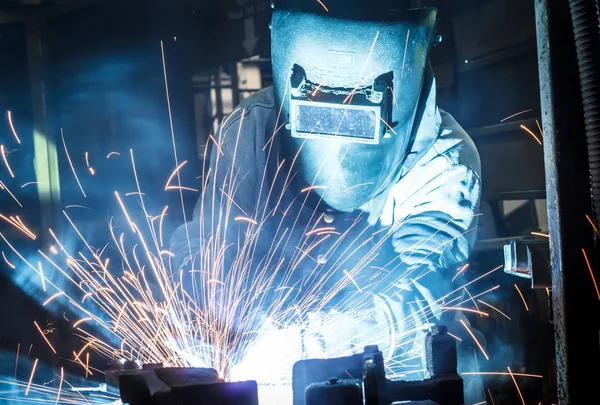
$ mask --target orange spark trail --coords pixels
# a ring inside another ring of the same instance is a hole
[[[494,375],[507,376],[511,375],[511,373],[503,372],[463,372],[462,375]],[[543,378],[543,376],[541,375],[532,374],[518,373],[512,373],[513,376],[525,377],[538,378]]]
[[[7,159],[4,147],[4,145],[0,145],[0,152],[1,152],[4,163],[9,173],[12,178],[15,178],[14,174],[11,168]]]
[[[517,383],[515,377],[514,379],[514,375],[511,370],[510,367],[507,367],[508,371],[511,376],[516,387],[520,397],[523,404],[524,405],[526,405],[522,394],[520,389]]]
[[[408,45],[410,34],[410,28],[407,33],[406,41],[405,46],[403,60],[402,69],[401,78],[404,78],[405,66],[406,59],[407,53]]]
[[[323,7],[326,12],[329,12],[328,8],[325,5],[322,1],[323,0],[317,0],[318,3]]]
[[[88,378],[89,359],[89,352],[87,352],[86,355],[86,374],[85,378]]]
[[[475,336],[470,330],[464,322],[463,320],[460,320],[461,323],[470,335],[481,351],[486,359],[487,360],[489,360],[489,358],[485,351]]]
[[[549,239],[550,237],[550,235],[545,233],[535,232],[531,232],[531,235],[539,236],[544,237]]]
[[[542,128],[538,120],[536,120],[536,124],[539,130],[540,134],[542,137],[542,138],[544,137],[544,133]]]
[[[62,291],[55,294],[50,297],[44,302],[42,306],[45,306],[54,299],[58,297],[59,296],[64,295],[64,292]]]
[[[478,314],[484,316],[489,316],[489,314],[485,312],[478,310],[468,308],[456,307],[441,307],[442,310],[453,310],[469,312]]]
[[[586,215],[587,220],[589,221],[594,230],[596,234],[600,237],[600,233],[589,216],[590,215]]]
[[[498,309],[490,304],[487,303],[483,301],[479,300],[476,300],[482,304],[487,306],[492,309],[496,311],[508,319],[511,320],[511,318],[503,312]]]
[[[23,188],[27,186],[35,184],[40,184],[37,182],[28,182],[24,184],[20,187]]]
[[[41,335],[48,345],[55,355],[56,354],[57,354],[56,350],[53,347],[35,320],[34,323],[34,324],[40,333]]]
[[[454,338],[460,342],[462,342],[462,339],[457,336],[454,335],[448,332],[447,333],[448,335]]]
[[[32,380],[33,380],[34,375],[37,364],[38,363],[38,359],[35,359],[34,364],[32,368],[32,370],[29,381],[28,382],[26,392],[25,391],[25,396],[27,396],[29,392]]]
[[[520,127],[527,132],[541,145],[542,145],[542,143],[534,133],[528,128],[521,124]]]
[[[77,328],[80,324],[87,321],[92,320],[91,316],[86,318],[83,318],[79,320],[73,324],[73,328]]]
[[[467,263],[467,264],[459,268],[455,276],[453,277],[452,281],[453,281],[465,270],[469,267],[469,263]]]
[[[490,389],[488,388],[487,390],[489,395],[492,402],[492,405],[495,405],[495,402],[491,393]]]
[[[63,129],[61,128],[60,133],[61,131],[61,136],[66,156],[77,183],[85,199],[86,197],[87,199],[86,195],[77,175],[68,151],[64,137]]]
[[[106,157],[106,159],[110,158],[113,154],[114,155],[120,156],[120,153],[116,152],[110,152]]]
[[[16,378],[16,376],[18,365],[19,357],[20,347],[20,343],[18,343],[16,357],[14,373],[14,378]]]
[[[8,188],[1,180],[0,182],[0,190],[6,190],[17,204],[22,208],[23,208],[23,206],[20,202]]]
[[[529,309],[525,299],[523,295],[520,290],[516,284],[514,284],[515,287],[517,291],[523,302],[527,312]]]
[[[7,116],[9,124],[9,125],[14,136],[17,141],[18,144],[21,144],[21,142],[14,127],[12,119],[12,114],[10,110],[7,110]]]
[[[506,121],[517,116],[533,111],[533,109],[528,109],[514,114],[507,117],[499,121],[501,122],[501,123]]]
[[[13,269],[14,269],[17,267],[14,265],[10,262],[8,260],[5,255],[4,251],[2,251],[2,256],[4,260],[7,264],[7,265]]]
[[[43,274],[43,269],[40,261],[38,261],[38,268],[41,279],[43,291],[45,292],[46,290],[45,282],[45,278]]]
[[[55,405],[58,404],[58,403],[60,396],[62,385],[62,384],[64,377],[64,371],[62,366],[61,368],[61,372],[59,386],[56,400]]]
[[[256,225],[259,223],[251,218],[240,216],[234,218],[235,221],[241,221],[248,222],[254,225]]]
[[[387,121],[380,117],[378,118],[385,124],[387,128],[391,130],[394,135],[397,135],[396,131],[386,122]]]
[[[592,269],[590,264],[586,253],[584,249],[582,249],[583,254],[589,271],[592,278],[593,283],[599,300],[600,300],[600,291],[597,283]]]
[[[172,143],[175,165],[179,166],[177,150],[174,129],[168,82],[166,65],[164,47],[163,40],[160,41],[161,51],[161,58],[162,64],[166,98],[167,104],[170,128]],[[177,177],[178,182],[182,213],[189,253],[191,257],[192,255],[191,243],[187,224],[187,217],[183,195],[183,191],[181,188],[181,178],[178,172]]]

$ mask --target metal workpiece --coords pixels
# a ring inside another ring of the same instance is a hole
[[[443,326],[434,326],[425,338],[426,365],[430,378],[420,381],[393,381],[386,378],[383,354],[377,346],[367,346],[362,354],[344,358],[300,361],[295,364],[293,381],[294,387],[294,405],[329,405],[333,404],[390,405],[395,402],[410,401],[434,401],[441,405],[462,405],[464,401],[463,379],[457,374],[457,352],[455,340],[447,334],[447,328]],[[329,374],[332,378],[322,378]]]
[[[593,238],[593,230],[586,218],[591,212],[589,165],[577,59],[569,2],[561,0],[535,0],[537,34],[546,179],[552,273],[552,290],[555,337],[558,400],[560,404],[587,404],[591,398],[597,398],[597,387],[598,374],[581,364],[598,364],[600,360],[599,332],[600,328],[599,303],[582,250],[585,249],[590,257],[593,271],[597,253]],[[584,323],[580,321],[582,313],[588,314]]]
[[[530,240],[513,240],[508,244],[504,246],[504,257],[505,261],[504,268],[504,272],[511,275],[531,280],[531,287],[535,289],[548,288],[552,287],[549,245],[549,240],[540,240],[532,239]]]

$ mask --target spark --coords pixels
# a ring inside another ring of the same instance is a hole
[[[314,98],[315,97],[317,93],[322,86],[322,84],[319,84],[311,94]],[[276,130],[275,132],[277,132]]]
[[[404,52],[402,68],[401,78],[404,78],[405,65],[407,53],[408,45],[410,34],[410,28],[407,32],[407,34]]]
[[[63,293],[65,292],[61,291],[57,293],[48,298],[43,304],[42,306],[45,306],[53,300],[58,297],[65,294]]]
[[[39,326],[35,320],[34,322],[33,322],[37,329],[40,333],[43,338],[46,342],[54,354],[57,354],[56,350],[54,348],[50,342],[47,338],[42,330]]]
[[[378,118],[384,123],[387,128],[391,130],[394,135],[397,135],[396,131],[381,117]]]
[[[346,193],[353,189],[365,186],[373,185],[375,183],[373,182],[366,182],[368,183],[358,184],[357,185],[347,188],[348,189],[344,190],[344,193]]]
[[[544,137],[544,133],[542,128],[538,120],[536,120],[536,124],[539,130],[540,134],[542,137],[542,138]]]
[[[329,12],[328,8],[325,5],[322,1],[323,0],[317,0],[317,1],[323,8],[326,12]]]
[[[125,216],[134,234],[136,232],[134,224],[129,216],[129,215],[117,191],[114,192],[119,204],[120,205]]]
[[[86,355],[86,374],[85,378],[88,378],[89,362],[89,352],[87,352]]]
[[[528,109],[511,115],[499,121],[501,122],[501,123],[506,121],[517,116],[533,111],[533,109]]]
[[[454,338],[460,342],[462,342],[462,339],[457,336],[452,334],[449,332],[447,332],[448,335]]]
[[[364,73],[369,62],[376,44],[380,33],[379,29],[376,34],[367,57],[363,66],[359,77],[363,77]]]
[[[2,256],[4,260],[7,264],[7,265],[13,269],[14,269],[17,267],[11,263],[6,257],[4,251],[2,251]]]
[[[486,359],[487,360],[489,360],[489,358],[482,346],[476,338],[474,334],[472,333],[463,320],[460,320],[461,323],[470,335],[479,348]]]
[[[492,309],[496,311],[508,319],[511,320],[511,318],[503,312],[501,311],[497,308],[493,306],[492,305],[480,300],[477,301],[484,305],[485,305]]]
[[[311,187],[307,187],[301,190],[300,192],[303,193],[313,190],[318,189],[322,189],[326,190],[328,188],[325,186],[309,186]]]
[[[516,289],[523,302],[527,312],[529,309],[525,299],[518,286],[516,285],[518,284],[514,284],[514,286]]]
[[[160,41],[161,53],[161,62],[162,62],[165,90],[169,120],[171,136],[175,166],[179,166],[173,121],[168,82],[166,65],[164,47],[163,40]],[[179,173],[177,173],[177,178],[178,182],[182,213],[187,242],[188,246],[188,250],[191,256],[191,248],[190,237],[187,225],[187,217],[183,195],[183,191],[181,188],[181,179]],[[242,122],[244,113],[242,111]]]
[[[359,292],[362,292],[361,288],[359,286],[356,282],[348,272],[349,271],[343,270],[343,272],[354,285],[355,285]]]
[[[468,308],[456,307],[441,307],[442,310],[451,310],[462,311],[466,312],[475,313],[484,316],[489,316],[489,314],[485,312],[478,310]]]
[[[20,202],[8,188],[1,180],[0,182],[0,189],[6,190],[16,203],[22,208],[23,208],[23,206]]]
[[[34,375],[35,371],[38,361],[38,359],[35,359],[34,364],[32,368],[31,374],[28,382],[27,387],[25,394],[25,396],[27,396],[29,392],[30,388]]]
[[[350,99],[350,102],[353,98],[356,92],[363,83],[374,74],[371,72],[357,83],[351,92],[347,95],[342,104],[346,104]]]
[[[516,387],[520,397],[523,404],[524,405],[526,405],[522,394],[520,389],[514,376],[515,376],[512,372],[510,368],[511,367],[507,367],[509,373]]]
[[[23,188],[27,186],[35,184],[39,184],[39,182],[28,182],[24,184],[20,187]]]
[[[61,372],[59,386],[56,400],[55,405],[58,404],[58,403],[60,396],[62,385],[64,377],[64,371],[62,366],[61,368]]]
[[[322,227],[310,231],[305,234],[305,236],[309,236],[315,234],[326,231],[335,231],[335,227]]]
[[[14,174],[10,166],[6,156],[4,145],[0,145],[0,152],[1,152],[4,163],[9,173],[12,178],[15,178]]]
[[[548,297],[550,297],[550,290],[547,286],[545,289]]]
[[[234,218],[235,221],[241,221],[248,222],[254,225],[256,225],[259,223],[251,218],[240,216]]]
[[[54,254],[58,254],[58,251],[54,245],[52,245],[49,247],[49,251]]]
[[[491,393],[490,389],[488,388],[487,390],[489,395],[492,402],[492,405],[495,405],[495,402]]]
[[[74,351],[71,353],[73,353],[75,360],[78,363],[85,369],[86,373],[86,379],[87,377],[87,373],[91,374],[89,375],[93,375],[93,374],[89,368],[83,363],[80,358],[76,356],[78,355]]]
[[[106,157],[106,159],[108,159],[113,155],[121,156],[120,155],[120,153],[116,152],[112,151],[114,152],[110,152]]]
[[[90,167],[89,162],[89,155],[87,151],[84,153],[85,157],[86,167],[88,168]]]
[[[89,171],[91,175],[95,175],[95,170],[91,167],[89,167]]]
[[[176,168],[171,174],[166,183],[165,187],[165,191],[170,189],[177,188],[185,188],[180,185],[178,186],[180,187],[172,186],[170,184],[172,180],[175,175],[179,176],[179,172],[182,167],[187,163],[187,159],[186,161],[184,161],[176,167]]]
[[[528,128],[521,124],[520,127],[521,128],[527,132],[541,145],[542,145],[542,143],[538,137]]]
[[[550,236],[550,235],[545,233],[537,232],[531,232],[531,236],[532,235],[548,238],[549,240]]]
[[[6,221],[25,234],[34,241],[36,239],[36,235],[31,231],[28,229],[26,225],[22,222],[18,216],[14,217],[10,216],[8,218],[1,214],[0,213],[0,218],[4,219]]]
[[[487,403],[487,401],[483,401],[478,403],[472,404],[475,405],[482,405]]]
[[[85,199],[86,195],[77,175],[73,164],[69,154],[68,151],[64,137],[63,129],[61,128],[60,133],[61,131],[61,136],[66,156],[70,166],[73,174],[80,189]]]
[[[583,254],[589,271],[595,288],[599,301],[600,299],[600,291],[597,283],[591,266],[586,253],[584,249],[582,249]]]
[[[19,359],[20,347],[20,343],[18,343],[17,347],[16,358],[14,372],[14,378],[16,378],[17,371]]]
[[[21,142],[14,127],[12,119],[12,114],[10,110],[7,110],[7,116],[10,128],[18,144],[21,144]]]
[[[456,274],[451,281],[453,282],[461,273],[469,267],[469,263],[468,263],[463,266],[462,266],[458,269]]]
[[[73,324],[73,328],[77,328],[81,323],[92,320],[92,318],[91,317],[87,317],[79,320]]]
[[[511,375],[511,373],[505,372],[463,372],[462,375],[492,375],[507,376]],[[512,373],[513,376],[523,377],[538,378],[542,379],[544,377],[541,375],[534,374],[516,373]]]
[[[43,272],[43,270],[42,265],[40,261],[38,261],[38,268],[41,280],[42,287],[44,292],[46,291],[45,278]]]
[[[590,215],[586,215],[586,217],[589,222],[593,228],[596,234],[600,237],[600,233],[595,225],[589,216]]]

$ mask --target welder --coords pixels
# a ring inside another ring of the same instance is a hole
[[[252,253],[254,272],[294,267],[293,275],[276,280],[275,288],[303,289],[322,274],[334,274],[322,283],[334,284],[344,277],[352,281],[330,301],[338,304],[351,297],[364,296],[360,303],[381,309],[373,319],[386,319],[397,336],[435,319],[445,322],[453,334],[465,335],[454,310],[441,315],[441,300],[452,288],[451,280],[459,267],[467,263],[475,240],[481,185],[479,156],[473,142],[451,115],[437,108],[435,79],[429,64],[430,49],[441,39],[436,33],[437,10],[402,0],[330,0],[325,2],[276,0],[271,25],[273,85],[250,96],[226,119],[211,141],[210,165],[205,170],[207,178],[192,221],[176,230],[171,241],[175,269],[193,269],[202,241],[226,241],[225,269],[232,263],[249,236],[248,227],[260,224],[260,237]],[[335,306],[340,316],[344,317],[344,305]],[[310,320],[317,325],[319,314]]]

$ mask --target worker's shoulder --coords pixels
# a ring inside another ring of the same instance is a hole
[[[481,170],[480,167],[480,157],[474,142],[461,125],[456,121],[452,115],[444,111],[440,110],[442,119],[439,136],[434,145],[437,154],[442,155],[449,159],[453,164],[467,166],[479,174]]]
[[[235,109],[225,120],[222,127],[222,131],[227,131],[231,126],[239,122],[241,118],[247,119],[265,121],[268,116],[275,107],[275,99],[273,87],[268,87],[254,93],[242,101]]]

